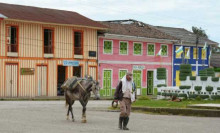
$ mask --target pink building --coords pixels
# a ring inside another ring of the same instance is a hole
[[[133,79],[136,85],[138,95],[152,95],[157,83],[156,73],[156,69],[160,67],[166,68],[167,72],[167,77],[166,84],[171,87],[172,83],[172,47],[173,43],[177,41],[174,37],[168,35],[156,29],[149,25],[133,20],[122,20],[120,21],[111,21],[101,22],[105,25],[109,27],[109,31],[104,34],[99,36],[99,45],[98,56],[99,72],[98,74],[102,89],[101,94],[103,96],[112,96],[117,85],[121,78],[129,71],[133,73]],[[157,56],[157,53],[161,50],[161,56]]]

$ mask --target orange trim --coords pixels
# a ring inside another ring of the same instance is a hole
[[[91,67],[96,67],[96,80],[98,80],[98,66],[96,65],[88,65],[88,74],[90,72],[89,69]]]
[[[7,24],[6,23],[5,30],[6,34],[5,35],[5,56],[7,57],[8,48],[7,43],[7,36],[8,32],[7,28],[8,26],[13,27],[11,26],[15,27],[16,27],[17,36],[16,34],[17,40],[17,50],[18,56],[19,58],[19,25]],[[17,58],[17,57],[13,57],[16,58]]]
[[[50,58],[36,57],[12,57],[0,56],[0,59],[12,59],[17,58],[15,59],[29,60],[72,60],[74,59],[72,58]],[[79,61],[86,61],[97,62],[97,59],[75,59],[73,60]]]
[[[49,83],[48,85],[49,80],[48,79],[49,79],[48,74],[48,70],[49,72],[48,67],[49,69],[48,64],[44,63],[37,63],[36,66],[37,69],[37,66],[46,66],[47,67],[47,85],[46,92],[46,96],[48,96],[48,92],[49,88],[48,90]],[[38,94],[37,92],[38,90],[36,88],[35,95],[35,97],[37,93]],[[37,74],[35,74],[36,79],[37,81]],[[36,85],[37,87],[37,83],[36,81]]]
[[[54,37],[55,28],[51,27],[43,27],[43,31],[42,29],[43,34],[41,35],[43,35],[42,40],[43,40],[42,44],[43,48],[42,46],[43,52],[42,58],[43,57],[44,59],[44,30],[47,29],[53,30],[52,31],[52,53],[55,57],[55,50],[54,49],[55,45],[54,42],[55,44]]]
[[[82,55],[84,59],[84,31],[82,30],[77,30],[73,29],[73,59],[74,57],[74,50],[75,46],[74,48],[75,44],[75,39],[74,41],[75,37],[74,39],[75,35],[74,31],[75,32],[80,32],[82,34],[81,39],[82,51]]]
[[[20,72],[19,74],[20,70],[19,72],[20,65],[19,67],[19,62],[9,61],[5,61],[4,68],[5,73],[4,71],[4,78],[6,82],[6,65],[17,65],[17,98],[19,95],[19,80]],[[4,83],[4,89],[5,87],[4,96],[6,96],[6,83]]]

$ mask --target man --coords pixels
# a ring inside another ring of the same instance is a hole
[[[135,92],[136,88],[134,83],[133,82],[132,77],[132,73],[130,72],[128,72],[121,80],[116,88],[116,90],[114,96],[115,102],[118,102],[119,99],[120,105],[120,113],[121,111],[119,118],[119,128],[125,130],[130,130],[127,128],[128,120],[129,122],[129,117],[131,109],[131,103],[135,101],[136,97],[136,93]],[[123,123],[123,127],[122,125]]]

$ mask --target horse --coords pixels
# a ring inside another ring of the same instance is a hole
[[[64,89],[65,98],[66,102],[66,106],[68,106],[67,115],[67,120],[69,120],[69,112],[71,112],[72,118],[73,123],[75,120],[74,118],[72,106],[76,100],[79,100],[83,108],[82,111],[82,123],[86,123],[87,122],[86,117],[86,106],[91,95],[91,90],[95,96],[96,99],[98,99],[100,98],[99,93],[100,88],[99,86],[99,82],[96,81],[91,78],[93,77],[90,77],[85,79],[79,78],[77,78],[77,81],[78,83],[74,88]]]

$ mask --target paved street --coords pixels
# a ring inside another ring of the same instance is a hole
[[[97,111],[101,108],[110,106],[110,101],[91,101],[88,103],[87,114],[87,123],[85,124],[81,123],[81,111],[82,107],[77,101],[73,107],[76,121],[74,122],[66,120],[66,111],[64,101],[0,101],[0,133],[75,133],[79,132],[98,133],[106,133],[125,132],[160,133],[219,133],[220,129],[220,118],[195,117],[177,116],[159,115],[155,115],[136,113],[132,113],[128,126],[130,129],[130,131],[121,131],[117,129],[119,112],[113,112]]]

